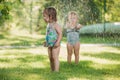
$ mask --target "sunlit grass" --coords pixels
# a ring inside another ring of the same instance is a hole
[[[60,58],[60,71],[59,73],[53,72],[50,71],[49,61],[47,51],[47,49],[43,47],[34,48],[22,49],[1,49],[0,52],[0,80],[110,80],[114,79],[115,80],[119,80],[120,78],[120,67],[119,69],[120,63],[120,58],[119,60],[120,53],[120,49],[119,47],[115,48],[117,47],[93,46],[82,46],[81,44],[80,57],[80,61],[78,65],[77,66],[74,62],[74,56],[72,56],[72,63],[70,64],[68,64],[66,60],[67,58],[67,54],[66,47],[61,47]]]
[[[23,31],[21,32],[14,32],[10,34],[8,34],[0,33],[0,46],[8,45],[15,46],[30,46],[34,45],[37,46],[42,45],[42,42],[45,41],[45,35],[37,34],[36,33],[30,34]],[[91,36],[83,35],[85,36],[80,36],[80,42],[86,44],[86,43],[89,44],[87,43],[94,44],[98,43],[111,44],[119,44],[120,43],[120,39],[119,36],[114,37],[116,36],[108,36],[104,37],[98,36]],[[63,37],[61,42],[64,43],[68,42],[67,41],[66,37]]]
[[[30,35],[32,34],[28,34],[24,35],[26,34],[22,35],[22,34],[17,35],[16,33],[16,35],[10,34],[12,35],[8,34],[2,34],[0,34],[5,36],[3,37],[1,37],[0,42],[1,47],[2,46],[6,45],[17,46],[26,46],[37,45],[41,45],[44,40],[44,35],[40,35],[34,34]]]
[[[1,48],[0,51],[0,80],[110,80],[114,79],[115,80],[119,80],[120,78],[120,67],[119,69],[120,63],[120,57],[119,59],[120,53],[120,47],[115,47],[96,45],[98,46],[91,46],[83,45],[83,43],[107,43],[111,43],[118,42],[119,44],[119,39],[114,40],[114,38],[107,38],[103,39],[102,37],[87,37],[89,36],[83,37],[81,35],[81,40],[80,57],[80,61],[78,65],[77,66],[74,62],[74,56],[72,56],[72,63],[70,64],[67,63],[67,50],[65,46],[66,42],[66,38],[63,38],[61,44],[62,44],[60,52],[60,72],[58,73],[55,72],[51,73],[50,68],[47,50],[47,48],[40,46],[44,40],[44,35],[33,34],[33,35],[26,33],[17,34],[18,33],[14,32],[12,32],[12,36],[11,34],[1,34],[0,37],[0,45],[22,46],[30,46],[34,45],[38,47],[30,48],[19,48],[7,49]],[[14,33],[16,33],[16,34],[13,34]]]

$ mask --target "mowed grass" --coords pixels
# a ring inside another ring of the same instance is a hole
[[[74,56],[72,56],[72,63],[70,64],[68,64],[66,60],[67,58],[67,54],[66,47],[61,47],[60,56],[59,55],[60,63],[60,72],[51,72],[50,69],[48,57],[47,53],[47,49],[43,47],[34,48],[24,49],[1,49],[0,52],[0,80],[120,80],[120,57],[119,59],[120,53],[120,47],[116,47],[98,46],[81,46],[80,55],[80,61],[78,65],[77,66],[74,62]]]
[[[19,35],[15,36],[17,35],[12,35],[0,34],[0,46],[9,46],[7,45],[12,46],[30,46],[34,45],[37,46],[42,45],[42,44],[45,40],[45,35],[39,35],[37,34],[33,35],[35,34],[31,35],[23,35],[17,36]],[[99,43],[98,44],[102,43],[115,44],[115,43],[118,44],[120,43],[120,40],[119,35],[113,36],[104,36],[106,37],[98,36],[94,36],[96,35],[92,36],[84,35],[85,36],[81,35],[80,38],[80,43],[85,44],[90,44],[88,43],[93,44]],[[63,37],[62,40],[63,43],[66,43],[67,41],[66,37]]]
[[[105,44],[116,44],[114,43],[119,44],[120,44],[120,35],[112,35],[114,36],[109,35],[103,36],[105,37],[98,35],[80,35],[80,43],[85,44],[97,44],[95,43],[102,44],[100,43]],[[66,37],[63,37],[62,40],[64,42],[68,41],[67,40]]]
[[[42,43],[45,39],[45,36],[44,35],[30,34],[25,34],[27,35],[23,34],[24,35],[21,34],[17,35],[9,34],[5,34],[1,33],[0,36],[0,46],[9,46],[7,45],[12,46],[29,46],[34,45],[39,46],[37,45],[42,45]]]

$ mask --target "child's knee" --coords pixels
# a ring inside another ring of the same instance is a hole
[[[73,53],[67,55],[71,57],[73,55],[71,54]]]
[[[49,57],[50,61],[53,61],[55,59],[52,57],[53,56]]]

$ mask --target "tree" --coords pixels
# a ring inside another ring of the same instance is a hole
[[[3,26],[3,24],[6,20],[10,19],[9,11],[10,11],[12,7],[11,4],[13,3],[9,2],[8,2],[4,0],[0,0],[0,28],[2,24]]]

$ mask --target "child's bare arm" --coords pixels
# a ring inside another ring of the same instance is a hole
[[[62,31],[61,27],[57,24],[56,23],[55,28],[58,34],[57,42],[56,42],[55,46],[59,46],[60,44],[60,42],[62,38]]]

